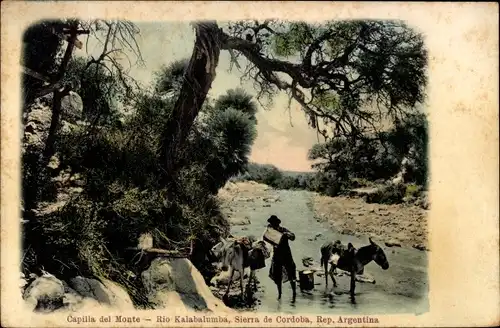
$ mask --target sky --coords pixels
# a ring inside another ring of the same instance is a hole
[[[273,99],[273,104],[270,110],[264,110],[260,105],[257,115],[258,124],[257,129],[258,134],[253,146],[249,161],[265,164],[272,164],[283,170],[292,171],[311,171],[311,163],[307,158],[307,154],[312,145],[318,142],[317,132],[309,127],[305,116],[298,104],[293,102],[289,113],[287,110],[288,106],[288,97],[282,92]],[[144,84],[149,84],[153,76],[153,72],[158,71],[162,65],[166,65],[176,60],[191,57],[195,38],[193,29],[188,23],[173,22],[169,23],[136,23],[140,30],[140,35],[137,39],[146,67],[133,66],[129,74]],[[225,93],[230,88],[243,87],[249,94],[256,95],[255,89],[249,84],[240,84],[240,73],[235,68],[229,73],[229,55],[228,51],[222,51],[220,57],[215,79],[208,96],[215,97]],[[95,55],[99,55],[103,48],[89,42],[88,52]],[[82,51],[81,55],[85,55],[85,47]],[[238,62],[243,66],[243,58]]]

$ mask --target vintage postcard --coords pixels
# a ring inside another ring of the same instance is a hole
[[[2,1],[1,178],[1,320],[2,327],[336,327],[496,326],[500,324],[498,180],[498,3],[291,2],[168,2]]]

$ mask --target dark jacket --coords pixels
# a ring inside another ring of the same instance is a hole
[[[284,235],[279,245],[273,247],[274,249],[270,271],[270,278],[277,283],[285,282],[289,280],[296,280],[296,268],[288,241],[288,240],[295,241],[295,236],[292,232],[285,228],[280,226],[276,227],[269,225],[269,226],[283,233],[287,233],[291,235]]]

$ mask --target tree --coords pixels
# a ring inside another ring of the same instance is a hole
[[[117,76],[109,73],[109,71],[101,65],[95,65],[87,66],[87,59],[78,56],[70,61],[65,77],[66,81],[74,82],[74,91],[82,98],[83,106],[83,115],[86,120],[95,124],[99,123],[100,119],[104,119],[109,122],[113,121],[113,116],[117,116],[117,104],[120,98],[125,92],[124,88]]]
[[[258,109],[256,104],[253,100],[253,97],[241,88],[237,88],[228,90],[226,94],[219,97],[215,102],[214,107],[215,111],[222,111],[231,108],[238,110],[248,115],[252,120],[256,121],[256,114]]]
[[[24,68],[37,73],[45,77],[49,77],[56,73],[58,61],[60,61],[61,50],[63,42],[57,32],[62,30],[66,22],[59,20],[48,20],[39,22],[28,27],[23,34],[23,49],[21,62]],[[31,75],[25,74],[22,77],[22,88],[24,92],[24,105],[30,103],[34,100],[37,90],[43,86],[44,81]]]
[[[248,21],[230,23],[225,30],[219,28],[215,21],[194,23],[196,38],[192,56],[184,75],[185,79],[172,116],[165,127],[162,142],[163,161],[167,167],[166,172],[175,173],[175,160],[179,147],[183,144],[204,100],[214,78],[221,49],[230,51],[234,63],[243,55],[247,62],[242,72],[247,78],[252,79],[258,90],[258,99],[264,96],[272,97],[278,90],[288,92],[290,99],[298,102],[309,117],[311,126],[319,129],[318,119],[322,119],[324,124],[331,124],[336,135],[358,135],[368,128],[376,129],[374,123],[385,115],[397,116],[423,101],[425,96],[427,53],[424,48],[422,36],[400,22],[371,21],[328,22],[323,24],[290,23],[268,20],[264,22]],[[364,107],[376,105],[380,112],[369,111]],[[327,138],[327,130],[319,130]]]
[[[207,126],[207,133],[214,142],[213,147],[215,156],[207,164],[207,171],[213,182],[211,190],[214,194],[232,177],[243,172],[248,162],[248,158],[250,154],[252,145],[255,139],[256,135],[255,121],[250,118],[244,111],[231,107],[221,112],[215,112],[209,119]]]
[[[207,188],[211,193],[215,193],[232,177],[243,171],[257,133],[255,128],[257,107],[251,96],[242,89],[231,89],[215,100],[213,105],[208,101],[198,110],[203,116],[198,116],[188,133],[183,151],[176,159],[175,164],[178,168],[185,167],[194,163],[199,163],[205,168],[207,175]],[[165,96],[169,99],[173,99],[181,93],[183,80],[189,60],[181,59],[164,66],[159,71],[154,73],[153,90],[157,97],[161,98]]]
[[[183,81],[183,76],[186,69],[189,63],[189,59],[182,59],[173,62],[168,65],[162,66],[160,70],[154,73],[154,89],[158,94],[163,95],[169,95],[173,97],[177,96],[181,90]]]

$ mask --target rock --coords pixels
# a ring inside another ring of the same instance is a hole
[[[60,164],[60,161],[58,157],[54,155],[54,156],[51,157],[47,166],[52,169],[54,169],[54,170],[58,168]]]
[[[151,233],[144,233],[140,235],[138,239],[138,243],[137,248],[142,250],[147,249],[153,248],[153,237]]]
[[[64,294],[64,287],[62,282],[54,276],[50,274],[44,274],[44,275],[35,279],[24,291],[23,298],[28,304],[31,309],[35,311],[46,312],[51,312],[64,306],[63,300]]]
[[[428,249],[422,244],[414,244],[412,247],[418,250],[424,251]]]
[[[180,258],[171,259],[165,258],[156,258],[151,263],[150,267],[141,274],[142,281],[147,293],[149,301],[157,308],[174,308],[180,311],[185,310],[205,310],[217,312],[233,312],[233,310],[227,307],[218,299],[213,295],[210,289],[206,284],[203,277],[188,259]]]
[[[252,198],[244,197],[237,197],[233,200],[235,201],[244,202],[253,202],[253,199]]]
[[[24,273],[21,272],[19,283],[19,286],[22,290],[28,283],[24,274]]]
[[[398,241],[392,240],[390,241],[386,241],[385,244],[387,247],[401,247],[401,245]]]
[[[243,218],[236,218],[232,217],[228,219],[229,223],[232,225],[246,225],[251,223],[249,218],[246,216]]]
[[[63,135],[68,135],[74,132],[78,129],[78,126],[72,123],[70,123],[66,121],[62,121],[60,122],[59,133]]]
[[[92,298],[103,304],[111,306],[111,307],[123,310],[134,309],[133,303],[127,292],[119,285],[107,279],[101,279],[102,282],[95,279],[86,278],[79,276],[70,280],[71,287],[79,294],[85,297]]]
[[[414,204],[426,210],[428,210],[430,205],[429,202],[427,192],[423,192],[421,197],[420,197],[416,200]]]
[[[263,207],[271,207],[271,205],[269,204],[263,204]]]
[[[35,122],[31,121],[32,122],[28,122],[25,127],[25,133],[29,133],[32,134],[36,132],[37,128],[37,126]]]
[[[71,90],[69,94],[62,98],[61,103],[61,119],[67,121],[71,123],[75,123],[82,117],[83,109],[83,102],[81,97],[76,93]]]
[[[64,291],[65,293],[63,299],[64,306],[70,310],[71,311],[76,311],[80,309],[83,305],[83,303],[84,297],[77,292],[73,289],[65,282],[63,280]],[[97,300],[96,303],[98,304]]]
[[[275,196],[273,197],[264,197],[263,200],[265,202],[269,202],[274,203],[279,201],[280,200],[279,196]]]

